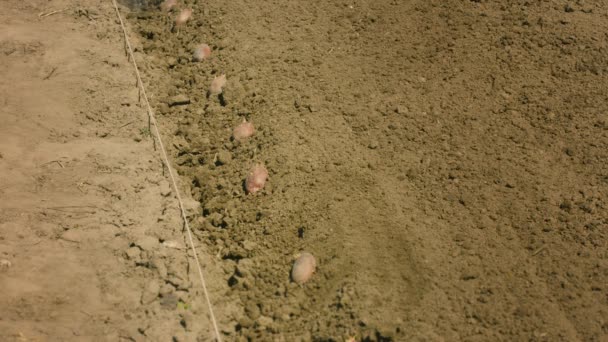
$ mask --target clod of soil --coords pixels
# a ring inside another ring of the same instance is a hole
[[[160,7],[162,11],[168,12],[174,7],[177,5],[177,0],[165,0],[161,5]]]

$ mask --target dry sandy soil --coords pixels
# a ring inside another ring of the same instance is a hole
[[[0,101],[1,105],[0,151],[0,341],[169,341],[173,338],[180,341],[211,340],[211,331],[195,268],[185,248],[179,212],[148,131],[146,114],[138,99],[134,73],[124,54],[122,36],[110,1],[91,6],[89,2],[67,1],[7,1],[0,15]],[[216,302],[222,316],[231,312],[218,294]],[[221,279],[212,272],[222,272],[208,261],[206,271],[212,278]],[[217,280],[209,287],[216,292],[229,286]],[[67,11],[39,18],[39,14],[63,9]]]
[[[171,13],[162,12],[155,1],[122,1],[122,7],[147,89],[184,192],[224,340],[233,341],[405,341],[608,341],[608,79],[608,5],[602,1],[394,0],[301,1],[287,0],[181,1]],[[8,10],[0,15],[1,108],[0,149],[0,259],[6,260],[0,274],[0,337],[17,340],[212,340],[209,317],[186,245],[174,197],[149,132],[111,2],[45,1],[8,1]],[[305,250],[316,256],[318,269],[311,280],[300,287],[289,279],[295,254]],[[247,196],[242,185],[250,167],[263,162],[271,174],[262,192]],[[232,129],[245,118],[256,125],[256,135],[242,143],[231,139]],[[222,73],[229,80],[221,97],[207,94],[211,80]],[[214,49],[210,58],[196,63],[191,51],[202,42]],[[193,8],[193,19],[175,30],[172,22],[182,8]],[[37,13],[65,8],[69,10],[39,19]]]

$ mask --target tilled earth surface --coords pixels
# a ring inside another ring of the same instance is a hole
[[[307,1],[285,0],[182,1],[169,14],[160,10],[157,2],[123,0],[127,22],[145,82],[186,195],[202,205],[191,217],[198,245],[212,255],[203,258],[225,341],[343,341],[353,336],[358,341],[608,341],[608,166],[608,79],[608,5],[602,1],[394,0]],[[165,248],[164,242],[179,240],[179,223],[170,221],[166,184],[149,167],[122,179],[134,190],[106,190],[113,213],[134,209],[111,197],[138,198],[163,212],[122,222],[119,214],[110,233],[117,237],[90,259],[102,259],[113,252],[121,266],[107,264],[105,276],[125,287],[105,286],[114,307],[95,302],[91,331],[98,333],[104,317],[129,316],[130,323],[117,319],[109,325],[116,336],[126,340],[209,339],[207,315],[188,254]],[[304,250],[317,258],[317,271],[302,287],[289,280],[294,257]],[[270,175],[264,191],[247,195],[242,184],[252,165],[264,163]],[[242,143],[231,139],[232,129],[245,119],[254,123],[257,133]],[[191,52],[202,42],[213,48],[211,58],[195,63]],[[212,80],[223,73],[228,81],[221,96],[207,94]],[[148,141],[140,126],[128,126],[128,131],[109,135]],[[192,19],[179,27],[172,27],[178,11],[193,8]],[[103,100],[80,103],[105,109],[103,119],[126,108],[103,107]],[[115,28],[96,38],[106,43],[122,44]],[[130,155],[142,155],[142,163],[152,163],[143,151],[134,150]],[[154,189],[146,198],[137,195],[140,188]],[[104,79],[109,71],[97,70],[95,76]],[[108,134],[83,131],[105,139]],[[18,255],[12,249],[2,257]],[[55,163],[59,174],[65,165]],[[128,102],[136,106],[135,93]]]
[[[227,330],[235,340],[341,340],[351,336],[370,341],[441,340],[603,341],[608,339],[607,147],[608,111],[607,5],[601,1],[294,1],[186,1],[177,7],[193,9],[193,19],[171,32],[177,11],[166,14],[153,7],[133,10],[129,22],[138,43],[149,89],[156,95],[154,106],[172,143],[176,165],[192,194],[203,205],[203,216],[196,224],[197,236],[223,259],[228,295],[244,308]],[[290,281],[289,274],[294,255],[301,251],[313,252],[318,262],[317,274],[301,288]],[[263,162],[270,171],[269,184],[260,194],[246,195],[242,183],[253,164]],[[230,140],[231,130],[244,119],[254,122],[258,132],[244,144]],[[208,43],[214,50],[209,60],[194,63],[191,52],[200,43]],[[213,77],[223,74],[228,80],[222,97],[207,95]],[[176,96],[189,98],[188,105],[175,105]]]

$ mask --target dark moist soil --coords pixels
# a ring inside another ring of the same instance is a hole
[[[351,336],[364,341],[517,341],[602,341],[608,339],[608,193],[608,96],[607,5],[602,1],[458,1],[420,0],[294,1],[182,1],[182,7],[193,7],[193,20],[171,33],[175,12],[166,15],[154,7],[129,14],[129,24],[138,41],[139,59],[178,172],[204,210],[194,224],[197,237],[223,260],[229,291],[224,295],[243,306],[231,325],[222,327],[230,341],[342,341]],[[307,250],[317,258],[318,269],[312,280],[300,287],[289,280],[295,254]],[[267,165],[270,180],[262,193],[246,195],[242,182],[255,162]],[[256,135],[244,143],[231,142],[231,130],[245,118],[255,123]],[[213,77],[226,73],[228,82],[222,98],[206,95]],[[209,61],[192,62],[192,50],[200,43],[208,43],[214,51]],[[172,96],[185,95],[191,103],[172,106]]]

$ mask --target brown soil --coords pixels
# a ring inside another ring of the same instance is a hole
[[[122,1],[145,82],[185,192],[202,205],[191,217],[225,341],[342,341],[354,335],[357,341],[608,341],[608,166],[608,80],[608,6],[601,1],[438,1],[319,1],[180,1],[193,9],[193,19],[175,31],[171,29],[176,13],[161,13],[153,3]],[[210,340],[208,313],[187,251],[167,248],[162,241],[178,241],[185,246],[174,198],[168,194],[157,154],[145,133],[145,118],[110,4],[75,9],[37,21],[32,19],[45,8],[15,2],[1,19],[3,125],[0,136],[0,195],[0,256],[13,264],[0,275],[2,313],[0,329],[17,338],[26,334],[61,340],[107,335],[135,340]],[[301,287],[288,278],[295,255],[306,250],[317,258],[317,272]],[[242,184],[250,168],[261,162],[271,174],[263,192],[247,195]],[[249,141],[231,141],[232,129],[244,119],[254,122],[257,132]],[[212,78],[225,73],[228,81],[222,96],[207,95]],[[194,63],[191,51],[202,42],[213,48],[212,58]],[[76,213],[55,210],[83,204]],[[175,97],[188,98],[188,104],[175,105]],[[43,79],[57,65],[56,75]]]

